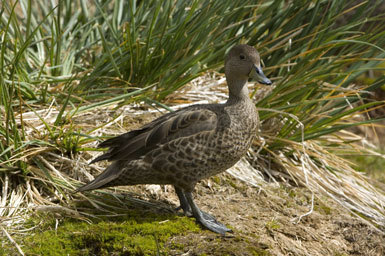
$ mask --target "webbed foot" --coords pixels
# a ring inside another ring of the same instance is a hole
[[[213,216],[201,210],[200,209],[200,214],[198,214],[198,217],[194,215],[194,216],[197,220],[200,223],[205,227],[210,230],[217,233],[224,235],[228,232],[232,233],[233,231],[225,226],[225,225],[216,220]]]
[[[186,193],[183,193],[187,201],[188,202],[193,214],[197,221],[198,222],[206,228],[214,232],[224,235],[228,232],[232,232],[232,230],[228,228],[223,224],[219,222],[211,215],[205,212],[200,210],[194,202],[193,199],[191,191]]]

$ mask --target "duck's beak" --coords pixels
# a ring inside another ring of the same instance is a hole
[[[271,85],[272,83],[264,74],[261,68],[255,65],[254,66],[249,75],[250,78],[257,81],[262,84]]]

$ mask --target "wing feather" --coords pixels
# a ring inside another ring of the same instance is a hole
[[[176,112],[170,113],[159,118],[137,130],[135,130],[107,140],[100,144],[100,147],[108,147],[109,149],[106,153],[94,159],[91,163],[103,160],[115,161],[120,160],[129,161],[135,159],[149,152],[160,144],[165,143],[177,138],[188,136],[205,131],[215,130],[218,121],[216,113],[214,111],[207,109],[190,109],[186,108]]]

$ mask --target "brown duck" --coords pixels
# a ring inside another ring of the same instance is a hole
[[[84,191],[113,186],[143,184],[168,184],[173,185],[180,201],[180,206],[186,215],[195,217],[197,221],[210,230],[222,234],[232,231],[209,214],[202,211],[194,202],[192,193],[197,182],[208,177],[215,175],[224,171],[235,164],[247,151],[256,135],[259,119],[254,103],[250,100],[247,85],[248,78],[253,78],[261,83],[270,85],[271,81],[262,73],[259,54],[254,48],[248,45],[237,45],[230,50],[225,61],[225,73],[229,91],[229,98],[225,104],[211,104],[193,105],[164,115],[145,125],[141,128],[104,141],[98,146],[104,148],[110,148],[106,153],[94,159],[91,163],[103,160],[113,161],[111,165],[102,173],[91,182],[81,187],[77,191]]]

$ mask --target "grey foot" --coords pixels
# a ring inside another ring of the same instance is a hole
[[[193,215],[201,225],[214,232],[224,235],[228,232],[232,233],[233,231],[225,226],[225,225],[216,220],[213,216],[205,212],[200,210],[200,214],[198,214],[198,216]]]
[[[228,232],[232,232],[232,230],[228,228],[223,224],[219,222],[211,215],[205,212],[200,210],[194,202],[193,199],[191,191],[186,193],[183,193],[192,211],[193,215],[200,224],[206,228],[214,232],[219,234],[224,235]]]

